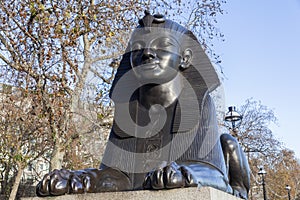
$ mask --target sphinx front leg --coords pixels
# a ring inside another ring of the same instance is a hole
[[[229,176],[230,177],[229,182],[233,190],[233,195],[244,199],[248,199],[248,193],[250,186],[250,170],[249,165],[244,153],[239,144],[237,140],[232,136],[228,134],[222,134],[220,140],[221,138],[222,150],[223,148],[224,157],[227,162],[226,164]]]

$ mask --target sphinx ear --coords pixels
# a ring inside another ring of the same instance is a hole
[[[184,50],[182,60],[180,64],[180,68],[183,70],[188,68],[192,63],[191,63],[193,55],[192,50],[188,48]]]

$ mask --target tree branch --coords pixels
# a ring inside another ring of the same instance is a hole
[[[106,60],[118,57],[124,54],[125,51],[119,51],[110,55],[102,56],[101,56],[94,58],[91,63],[94,63],[99,61]]]
[[[100,73],[95,70],[95,69],[92,68],[90,69],[92,73],[93,73],[98,77],[104,81],[102,82],[104,82],[108,84],[110,84],[114,77],[114,73],[115,69],[114,68],[112,74],[110,78],[106,78],[100,74]]]

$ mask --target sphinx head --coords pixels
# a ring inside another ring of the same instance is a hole
[[[145,16],[139,22],[140,25],[136,28],[132,35],[129,45],[130,57],[130,64],[135,75],[139,82],[146,82],[153,81],[163,83],[169,82],[176,77],[179,72],[188,68],[191,64],[193,53],[190,48],[186,48],[184,44],[186,38],[190,32],[182,26],[172,21],[166,19],[161,15],[151,15],[147,12],[145,12]]]
[[[140,20],[138,25],[133,32],[130,40],[121,61],[111,88],[110,95],[115,102],[123,102],[124,99],[120,97],[124,93],[128,92],[129,88],[136,90],[136,85],[141,85],[153,83],[158,84],[166,83],[174,79],[180,72],[189,83],[188,88],[194,87],[209,91],[214,90],[220,83],[218,76],[208,57],[203,50],[199,42],[193,33],[184,27],[173,21],[167,19],[162,15],[152,15],[148,12],[145,12],[145,16]],[[138,91],[132,94],[132,99],[138,98]],[[118,84],[119,91],[121,94],[116,93],[115,89]],[[115,94],[113,98],[112,92]]]

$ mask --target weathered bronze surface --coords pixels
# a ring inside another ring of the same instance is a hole
[[[154,189],[176,188],[194,186],[210,186],[242,198],[247,199],[249,187],[249,169],[247,161],[237,141],[229,134],[219,135],[217,126],[216,113],[212,99],[209,93],[219,85],[219,78],[196,38],[189,30],[174,22],[166,19],[161,15],[151,15],[145,11],[145,17],[139,21],[139,25],[133,33],[119,67],[110,94],[116,106],[114,122],[100,169],[88,169],[75,171],[65,170],[56,170],[46,175],[37,186],[37,192],[38,196],[60,195],[68,193],[74,193]]]

